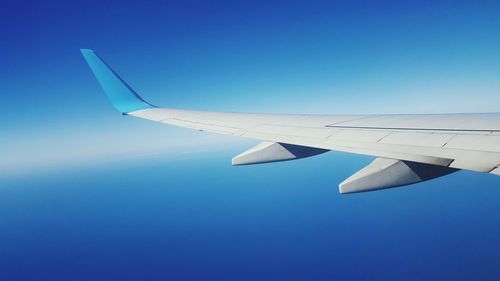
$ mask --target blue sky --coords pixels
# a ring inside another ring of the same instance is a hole
[[[337,195],[337,184],[372,160],[368,157],[333,152],[304,160],[251,167],[230,167],[231,157],[254,145],[255,141],[202,133],[122,116],[109,104],[79,52],[79,48],[93,48],[138,92],[153,104],[172,107],[228,111],[287,113],[397,113],[498,112],[500,108],[500,3],[496,1],[172,1],[161,3],[150,1],[6,1],[0,1],[0,102],[2,109],[0,128],[0,279],[17,280],[186,280],[347,280],[448,280],[499,280],[500,226],[497,221],[499,192],[497,177],[464,171],[417,186],[349,196]]]
[[[178,139],[190,139],[196,148],[210,136],[123,118],[110,107],[78,52],[80,48],[93,48],[140,93],[152,103],[165,106],[232,111],[306,113],[394,113],[477,112],[498,110],[500,85],[499,31],[498,4],[494,1],[482,1],[475,3],[456,1],[372,1],[318,2],[298,1],[274,2],[172,1],[161,4],[146,2],[103,1],[98,3],[49,1],[42,5],[36,2],[5,1],[0,9],[3,43],[0,47],[2,58],[0,70],[3,111],[1,139],[4,156],[0,165],[5,170],[26,171],[42,163],[62,164],[66,157],[88,159],[117,156],[126,153],[132,143],[137,153],[151,153],[179,144]]]

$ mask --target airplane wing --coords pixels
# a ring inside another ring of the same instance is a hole
[[[332,150],[368,155],[376,157],[373,162],[347,179],[339,185],[339,192],[344,193],[362,192],[401,186],[416,183],[446,175],[461,169],[500,175],[500,113],[468,114],[438,114],[358,115],[298,115],[241,113],[200,111],[166,108],[154,106],[145,101],[100,58],[92,50],[82,49],[82,54],[114,107],[123,114],[172,125],[221,134],[257,139],[264,142],[232,158],[233,165],[245,165],[298,159],[323,153]]]

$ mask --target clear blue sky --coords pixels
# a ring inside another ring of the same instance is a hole
[[[156,105],[209,110],[293,113],[416,113],[500,111],[500,1],[167,1],[161,4],[150,1],[5,1],[0,1],[0,207],[0,280],[455,280],[500,280],[499,181],[495,176],[464,172],[411,187],[349,196],[337,195],[337,184],[372,160],[368,157],[333,152],[300,161],[249,167],[230,167],[230,158],[256,142],[172,127],[122,116],[111,107],[81,56],[79,48],[92,48],[146,99]]]

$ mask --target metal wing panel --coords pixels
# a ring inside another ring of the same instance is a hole
[[[497,136],[489,135],[456,135],[448,141],[444,147],[446,148],[470,150],[479,151],[500,152],[500,136],[496,135]]]
[[[242,128],[246,128],[261,125],[271,125],[294,126],[310,128],[323,128],[330,124],[335,123],[344,122],[362,117],[364,115],[305,115],[275,114],[234,113],[232,112],[219,112],[201,111],[161,108],[154,108],[152,109],[140,110],[128,113],[130,115],[154,121],[166,121],[169,119],[175,118],[180,120],[193,121],[223,125],[228,124]]]
[[[344,122],[340,124],[330,124],[330,126],[357,128],[389,129],[398,130],[406,130],[447,131],[467,131],[471,132],[480,131],[500,131],[500,115],[496,113],[488,113],[486,114],[404,114],[370,116],[365,118]]]
[[[485,172],[493,170],[500,162],[500,136],[484,131],[454,131],[466,128],[458,124],[468,117],[476,121],[464,122],[468,126],[472,126],[474,122],[483,122],[489,118],[488,125],[500,118],[498,114],[460,115],[444,115],[418,116],[414,115],[364,116],[286,115],[205,112],[169,109],[145,109],[128,114],[138,117],[178,126],[218,133],[253,138],[257,139],[334,150],[440,165],[450,165],[450,167]],[[426,125],[418,123],[425,120],[430,123],[429,129],[421,130]],[[496,130],[496,127],[487,127],[483,124],[476,128]],[[307,122],[311,127],[300,126]],[[332,121],[337,121],[337,125],[332,127]],[[374,125],[388,127],[383,129]],[[402,127],[413,127],[407,130]]]
[[[456,135],[449,133],[420,132],[407,132],[397,131],[390,133],[384,138],[379,141],[379,143],[398,145],[405,145],[416,146],[429,147],[440,148],[447,144],[448,141]]]

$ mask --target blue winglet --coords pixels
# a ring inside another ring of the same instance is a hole
[[[151,108],[155,107],[144,100],[123,80],[92,50],[88,49],[81,49],[80,51],[109,99],[114,107],[119,111],[125,114],[133,111]]]

